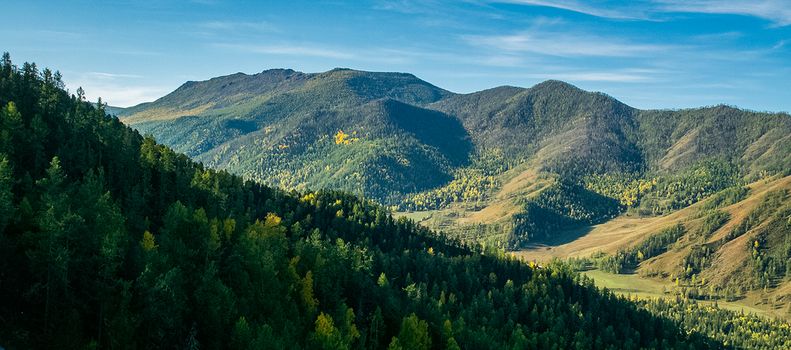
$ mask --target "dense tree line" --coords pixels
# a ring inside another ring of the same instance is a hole
[[[548,238],[560,231],[598,223],[616,216],[620,212],[621,207],[618,201],[586,189],[582,185],[560,179],[540,193],[537,197],[525,200],[523,211],[513,217],[514,227],[508,238],[508,249],[517,249],[534,240]]]
[[[683,224],[679,224],[666,228],[650,236],[643,241],[629,249],[621,250],[613,255],[602,254],[597,256],[592,257],[592,264],[598,268],[611,273],[623,273],[627,271],[632,271],[642,262],[666,252],[670,246],[686,233],[686,229]]]
[[[6,348],[318,348],[469,349],[532,348],[718,348],[723,345],[699,334],[683,332],[675,322],[651,315],[625,300],[595,289],[589,281],[582,283],[569,269],[532,267],[500,255],[485,254],[416,226],[408,220],[395,220],[380,206],[340,192],[287,193],[204,167],[141,135],[106,114],[100,101],[96,106],[84,101],[81,89],[73,96],[64,91],[59,74],[28,64],[16,68],[6,53],[0,66],[0,299],[0,345]]]
[[[189,82],[156,102],[122,111],[122,119],[143,133],[150,133],[160,142],[203,162],[209,167],[220,169],[275,187],[289,190],[338,189],[377,200],[380,204],[397,205],[405,195],[441,187],[452,180],[453,171],[467,164],[472,151],[472,145],[460,122],[439,112],[419,107],[444,96],[447,92],[407,74],[362,72],[345,69],[339,69],[323,73],[307,74],[290,71],[272,70],[253,75],[237,74],[199,82]]]
[[[640,204],[640,211],[649,215],[662,215],[689,206],[722,190],[740,184],[740,172],[738,167],[731,162],[720,160],[705,160],[677,174],[659,178],[654,189],[644,196]]]
[[[767,211],[762,215],[769,216],[768,220],[759,228],[755,237],[750,244],[751,260],[750,264],[752,275],[751,285],[755,288],[771,288],[777,286],[778,282],[791,280],[791,234],[791,204],[788,199],[790,194],[785,190],[779,190],[768,194],[761,206]],[[744,221],[753,220],[760,214],[754,211]],[[749,222],[737,227],[738,231],[749,225]]]
[[[639,174],[619,173],[610,173],[608,174],[594,174],[584,177],[583,181],[586,189],[590,190],[614,199],[618,200],[623,207],[632,207],[638,205],[642,197],[656,186],[658,178],[648,179],[642,179]]]
[[[791,347],[791,324],[781,319],[771,319],[758,315],[721,309],[716,305],[707,305],[691,300],[677,297],[669,300],[663,299],[645,300],[631,299],[640,306],[653,313],[676,321],[689,331],[704,333],[719,341],[726,347],[732,347],[742,349],[786,349]]]
[[[490,196],[492,192],[499,184],[496,178],[490,175],[485,175],[482,171],[472,168],[459,170],[455,173],[453,180],[446,185],[435,189],[405,196],[405,199],[398,204],[397,209],[403,211],[414,211],[433,210],[445,208],[454,203],[465,203],[473,205],[473,208],[477,208]]]
[[[741,201],[746,198],[750,191],[749,187],[743,186],[732,186],[716,193],[710,197],[708,199],[705,203],[700,206],[701,213],[704,213],[708,211],[718,209]]]
[[[758,230],[755,234],[755,238],[748,240],[745,249],[750,252],[750,273],[740,276],[729,284],[756,289],[776,286],[778,281],[791,276],[788,272],[788,261],[791,257],[791,239],[787,236],[791,228],[791,223],[788,219],[791,215],[791,206],[787,204],[788,193],[784,190],[776,190],[768,193],[762,197],[759,205],[754,209],[722,238],[714,242],[695,244],[682,261],[683,272],[681,276],[688,279],[693,277],[710,265],[714,253],[724,245],[754,229]],[[698,236],[705,238],[712,232],[718,229],[728,221],[730,216],[720,211],[714,211],[705,217],[703,222],[698,231]]]

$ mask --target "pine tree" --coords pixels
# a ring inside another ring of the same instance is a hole
[[[424,321],[419,319],[416,314],[413,313],[402,320],[401,327],[396,341],[397,345],[404,349],[427,350],[431,348],[431,339],[428,332],[428,324]]]
[[[3,234],[7,225],[12,218],[15,211],[13,188],[14,183],[13,176],[13,172],[10,164],[6,156],[0,153],[0,234]]]

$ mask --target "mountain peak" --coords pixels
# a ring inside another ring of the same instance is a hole
[[[274,68],[272,69],[267,69],[258,74],[260,75],[265,74],[292,74],[297,73],[295,70],[287,68]]]
[[[400,72],[381,72],[360,70],[349,68],[337,67],[323,73],[317,73],[321,75],[346,74],[350,76],[373,77],[395,77],[412,79],[427,83],[416,76],[410,73]]]
[[[585,91],[570,83],[559,80],[549,79],[535,85],[530,89],[537,90],[549,89],[556,90],[554,89],[563,90],[573,90],[582,92],[586,92]]]

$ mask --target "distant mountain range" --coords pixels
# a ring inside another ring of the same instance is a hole
[[[276,68],[252,75],[238,73],[199,82],[189,82],[156,101],[116,111],[122,121],[205,164],[285,189],[328,188],[351,191],[405,212],[439,210],[427,224],[469,238],[517,249],[561,230],[603,222],[631,208],[651,215],[680,209],[722,189],[791,169],[791,117],[784,113],[760,113],[724,106],[679,110],[637,110],[603,93],[585,91],[554,79],[528,88],[505,86],[468,94],[454,94],[408,74],[370,72],[342,69],[310,74]]]
[[[785,113],[761,113],[723,106],[678,110],[641,110],[630,107],[605,94],[585,91],[560,81],[547,81],[529,88],[505,86],[468,94],[454,94],[407,74],[336,69],[311,75],[290,70],[269,70],[255,75],[237,74],[187,84],[155,101],[119,111],[120,120],[207,165],[287,189],[328,188],[345,190],[372,198],[404,216],[460,239],[516,251],[526,259],[576,258],[581,267],[620,273],[636,271],[641,278],[653,279],[674,293],[696,298],[754,299],[774,314],[778,305],[765,300],[791,300],[791,142],[791,116]]]

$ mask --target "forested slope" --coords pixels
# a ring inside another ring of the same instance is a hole
[[[338,69],[318,74],[307,74],[286,70],[270,70],[254,75],[236,74],[200,82],[188,82],[172,93],[156,101],[125,110],[122,119],[142,132],[154,134],[158,140],[214,168],[226,169],[244,177],[286,189],[327,188],[341,189],[377,199],[381,202],[397,202],[403,194],[434,188],[452,179],[452,170],[468,163],[472,145],[465,130],[455,118],[419,107],[450,94],[408,74],[360,72],[346,69]]]
[[[661,215],[687,206],[718,191],[791,169],[791,117],[783,113],[760,113],[723,106],[681,110],[636,110],[603,93],[588,92],[561,81],[546,81],[530,88],[500,87],[468,94],[454,94],[436,87],[409,74],[367,72],[337,69],[322,73],[308,74],[285,70],[271,70],[252,75],[238,73],[201,82],[190,82],[159,100],[121,111],[121,120],[213,168],[221,169],[283,189],[337,188],[363,195],[402,212],[439,210],[434,226],[458,237],[510,249],[552,238],[558,232],[603,222],[628,209],[638,207],[645,215]],[[527,188],[547,190],[542,196]]]
[[[718,348],[724,345],[699,333],[683,331],[674,321],[656,317],[626,301],[595,289],[561,268],[533,268],[515,260],[479,252],[403,220],[394,221],[382,207],[338,192],[284,193],[223,172],[208,169],[134,131],[81,98],[65,92],[59,75],[27,63],[17,69],[5,54],[0,69],[0,299],[0,346],[10,349],[45,348],[371,348],[415,349],[466,348]],[[786,340],[786,336],[740,342],[766,347]],[[784,335],[782,326],[766,323],[758,331]]]

